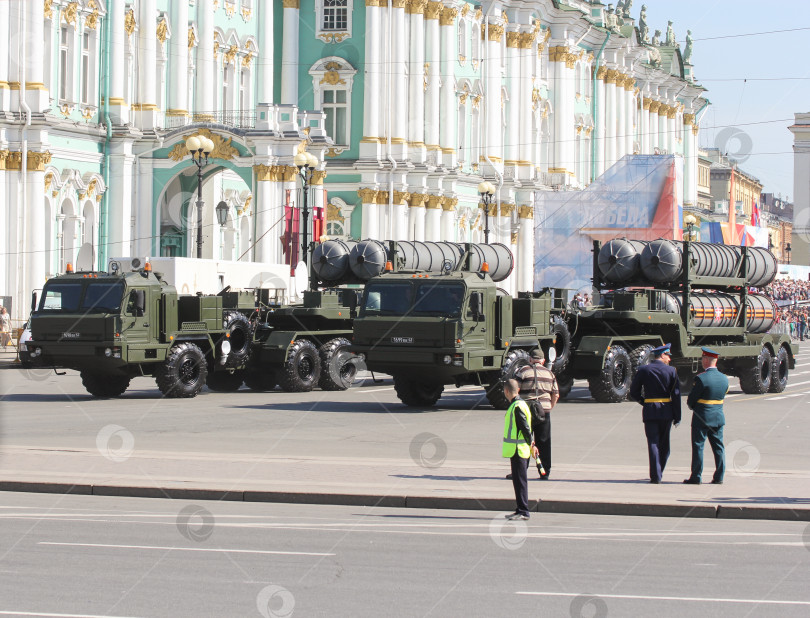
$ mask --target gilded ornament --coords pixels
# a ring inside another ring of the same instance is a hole
[[[529,205],[520,205],[517,210],[519,219],[533,219],[534,210],[533,206]]]
[[[234,16],[235,12],[236,6],[235,2],[230,2],[227,0],[225,0],[224,7],[225,12],[228,19],[230,19]]]
[[[342,67],[340,63],[333,61],[331,61],[325,64],[325,68],[329,71],[336,71],[341,69]]]
[[[325,179],[327,175],[327,171],[323,170],[315,170],[312,172],[311,185],[323,185]]]
[[[690,113],[687,113],[683,115],[683,124],[686,125],[694,125],[695,115]]]
[[[515,209],[515,204],[502,202],[500,205],[500,216],[505,217],[509,217]]]
[[[506,46],[509,48],[518,48],[520,44],[521,33],[512,31],[506,33]]]
[[[168,37],[168,25],[165,15],[158,24],[156,30],[156,36],[159,42],[163,45]]]
[[[45,19],[52,19],[53,15],[53,10],[52,6],[53,4],[53,0],[44,0],[43,4],[44,8],[43,9]]]
[[[201,129],[190,135],[184,137],[182,141],[177,143],[170,152],[168,157],[175,161],[179,161],[190,155],[185,145],[186,140],[192,136],[204,136],[212,140],[214,144],[214,148],[208,157],[212,159],[217,158],[225,160],[231,160],[235,157],[239,157],[239,152],[232,144],[232,138],[225,139],[221,136],[212,132],[208,129]]]
[[[488,35],[489,41],[494,42],[500,42],[502,39],[504,31],[504,26],[497,24],[490,23],[488,26]],[[481,35],[483,41],[487,38],[487,25],[482,23],[481,30]]]
[[[243,19],[245,22],[249,22],[252,16],[252,11],[250,8],[246,7],[242,7],[241,10],[241,15]]]
[[[392,8],[396,9],[405,8],[406,4],[406,0],[391,0],[391,4]]]
[[[418,208],[423,207],[425,202],[429,196],[425,194],[421,193],[410,193],[408,200],[408,203],[411,208]]]
[[[441,11],[440,20],[440,25],[445,26],[451,26],[453,25],[458,14],[458,9],[451,7],[443,7]]]
[[[74,1],[69,3],[63,12],[63,16],[65,20],[65,22],[75,27],[77,26],[77,18],[79,6],[78,2]]]
[[[470,11],[471,5],[467,3],[463,3],[462,7],[460,11],[460,15],[463,17],[466,16],[469,11]]]
[[[427,4],[427,0],[408,0],[406,8],[406,13],[411,14],[423,14]]]
[[[334,221],[342,223],[347,219],[342,216],[339,208],[335,205],[331,203],[328,203],[326,209],[326,217],[327,221]]]
[[[133,8],[125,13],[124,25],[125,31],[128,36],[131,36],[134,31],[137,23],[135,17]]]
[[[299,9],[300,7],[300,0],[283,0],[283,8],[288,8]]]
[[[428,86],[429,80],[430,64],[431,63],[427,62],[425,63],[424,64],[424,72],[423,89],[426,93]]]
[[[389,195],[389,191],[377,191],[376,202],[379,205],[384,205],[388,204]]]
[[[428,209],[437,209],[441,208],[447,198],[443,196],[428,195],[426,207]]]
[[[458,198],[445,197],[443,202],[441,206],[442,206],[443,211],[448,212],[454,212],[458,204]]]
[[[243,67],[249,67],[252,59],[253,55],[252,53],[248,52],[242,59],[241,63]]]
[[[8,152],[6,159],[6,170],[13,171],[21,171],[22,167],[22,152]]]
[[[51,185],[54,178],[54,176],[52,172],[48,172],[45,176],[44,183],[45,181],[45,191],[46,193],[50,191],[51,189]],[[2,157],[2,153],[0,153],[0,157]]]
[[[319,83],[325,83],[331,85],[345,85],[346,81],[340,78],[340,74],[336,71],[332,70],[333,71],[327,71],[322,78]]]
[[[188,48],[190,49],[194,47],[196,43],[196,36],[193,27],[189,27],[188,30]]]
[[[74,106],[66,103],[65,104],[61,104],[58,108],[61,114],[66,118],[70,116],[74,110]]]
[[[516,245],[518,241],[518,231],[512,231],[510,237],[510,242],[512,245]]]
[[[472,103],[473,109],[477,110],[479,107],[482,96],[479,94],[475,94],[472,99]]]
[[[40,153],[28,150],[27,159],[27,171],[44,171],[46,165],[51,162],[51,153],[48,151]]]
[[[89,121],[92,117],[96,111],[92,108],[89,107],[81,109],[81,116],[87,121]]]
[[[475,12],[474,15],[474,19],[478,21],[480,21],[483,17],[483,13],[482,8],[478,7]]]
[[[229,48],[227,52],[225,52],[224,57],[225,64],[235,64],[235,58],[238,51],[238,48],[236,44],[232,44]]]
[[[361,199],[363,204],[372,204],[376,203],[376,198],[379,191],[369,188],[362,188],[357,191],[358,195]]]
[[[85,24],[88,29],[92,30],[96,30],[97,26],[98,26],[99,14],[98,6],[94,0],[89,0],[87,7],[91,12],[85,19]]]
[[[535,40],[537,35],[537,31],[533,31],[529,32],[524,32],[519,34],[519,38],[518,47],[522,49],[530,49]]]
[[[409,199],[411,195],[409,192],[403,192],[394,190],[393,203],[399,205],[407,205]]]

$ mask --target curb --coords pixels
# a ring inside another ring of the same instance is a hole
[[[484,511],[510,511],[514,509],[514,499],[483,499],[439,496],[411,496],[364,494],[331,494],[249,490],[239,491],[208,489],[146,487],[115,485],[98,485],[20,481],[0,481],[0,491],[126,497],[171,499],[327,505],[397,508],[442,509]],[[792,509],[788,507],[755,507],[716,505],[681,505],[630,503],[589,502],[544,500],[536,503],[531,508],[532,512],[547,513],[624,516],[770,520],[810,522],[810,509]]]

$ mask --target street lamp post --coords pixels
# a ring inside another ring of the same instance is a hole
[[[485,244],[489,244],[489,234],[488,215],[489,209],[495,190],[495,186],[491,183],[487,181],[482,181],[478,186],[477,190],[481,197],[484,204],[485,222],[484,234]]]
[[[218,203],[215,209],[216,215],[220,228],[220,243],[222,255],[222,258],[225,259],[224,248],[225,244],[224,239],[224,234],[225,232],[224,227],[227,223],[228,207],[227,203],[223,200]]]
[[[687,240],[694,241],[696,236],[696,232],[694,231],[694,227],[698,220],[690,213],[684,217],[684,222],[687,226]]]
[[[294,156],[294,164],[298,168],[300,177],[303,185],[303,192],[302,225],[303,229],[302,246],[302,259],[306,265],[308,262],[308,220],[309,216],[308,199],[308,192],[315,169],[319,164],[319,160],[313,154],[306,152],[301,152]]]
[[[198,186],[197,213],[197,259],[202,259],[203,245],[203,236],[202,232],[203,220],[202,177],[202,170],[208,163],[209,156],[215,147],[213,141],[204,136],[191,136],[186,141],[186,146],[197,168]]]
[[[785,249],[787,254],[787,264],[791,264],[791,243],[787,242]]]

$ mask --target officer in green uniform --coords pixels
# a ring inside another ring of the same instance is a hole
[[[728,378],[716,368],[719,353],[707,347],[703,347],[702,365],[705,371],[695,378],[695,382],[687,400],[688,407],[693,410],[691,429],[692,453],[691,474],[689,478],[684,480],[684,484],[700,484],[703,467],[703,450],[705,441],[708,438],[715,460],[715,469],[712,484],[723,484],[725,464],[724,459],[723,428],[725,424],[723,401],[728,391],[729,385]]]
[[[502,456],[510,459],[513,485],[517,504],[515,512],[506,516],[510,520],[529,520],[527,470],[530,456],[538,457],[538,450],[533,439],[531,424],[531,414],[526,402],[519,397],[519,385],[516,379],[510,379],[504,385],[504,394],[510,404],[505,416],[502,449]]]

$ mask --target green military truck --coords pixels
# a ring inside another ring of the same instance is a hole
[[[226,292],[214,296],[180,295],[147,266],[137,272],[71,272],[51,278],[45,285],[30,319],[32,337],[26,344],[34,366],[75,369],[80,372],[83,385],[93,396],[116,397],[124,393],[135,376],[153,376],[161,392],[168,397],[195,397],[206,383],[216,384],[247,362],[251,346],[249,317],[254,311],[253,293]]]
[[[539,347],[549,354],[555,349],[557,368],[567,361],[568,335],[564,319],[565,299],[561,291],[547,289],[536,293],[522,293],[515,299],[496,286],[486,262],[471,265],[470,247],[455,268],[430,273],[416,270],[396,270],[377,276],[366,283],[358,316],[354,321],[352,351],[364,355],[367,369],[392,375],[397,396],[406,406],[431,407],[438,401],[447,385],[479,385],[485,388],[488,400],[497,408],[507,408],[507,402],[503,392],[503,382],[529,361],[531,351]],[[504,279],[511,271],[511,260],[507,260],[508,267],[495,272],[496,279]]]
[[[672,343],[671,365],[678,370],[682,392],[688,392],[700,367],[701,346],[709,346],[721,353],[718,368],[726,374],[738,377],[744,393],[782,392],[786,387],[790,370],[794,368],[798,347],[788,336],[769,333],[777,314],[777,308],[771,299],[750,289],[767,286],[777,274],[777,261],[767,249],[659,239],[651,242],[617,239],[604,244],[594,242],[593,283],[601,298],[597,306],[568,313],[568,323],[572,336],[570,361],[559,379],[561,385],[570,388],[573,378],[587,379],[592,396],[599,402],[617,402],[625,399],[637,367],[650,361],[652,349],[664,343]]]

